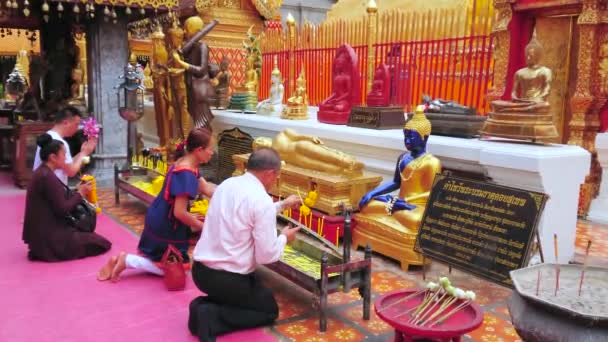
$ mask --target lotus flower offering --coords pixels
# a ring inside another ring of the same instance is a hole
[[[99,137],[100,129],[100,127],[93,116],[90,116],[82,121],[84,134],[88,139],[97,138]]]

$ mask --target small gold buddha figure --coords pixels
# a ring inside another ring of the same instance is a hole
[[[18,53],[16,58],[18,61],[21,67],[21,71],[28,85],[30,85],[30,59],[28,51],[24,49],[20,49]]]
[[[277,134],[273,139],[263,137],[259,137],[254,140],[253,147],[255,149],[262,147],[271,147],[277,151],[286,164],[314,171],[335,175],[360,175],[365,165],[348,154],[324,146],[322,141],[317,137],[302,135],[291,129],[286,129]]]
[[[407,121],[403,129],[405,147],[410,152],[405,152],[399,156],[396,167],[394,179],[365,194],[359,203],[360,213],[355,215],[356,226],[353,237],[356,246],[363,246],[370,243],[377,252],[401,261],[403,269],[407,269],[409,264],[421,265],[422,259],[413,249],[416,235],[420,225],[436,174],[441,172],[441,164],[438,158],[426,152],[426,145],[431,132],[431,124],[424,114],[424,106],[420,105],[416,109],[412,118]],[[398,189],[398,195],[390,194]]]
[[[258,85],[258,75],[257,71],[255,67],[255,54],[250,54],[247,58],[247,69],[245,75],[246,80],[243,84],[239,89],[240,93],[241,92],[255,93],[257,97]]]
[[[270,94],[269,98],[259,103],[257,107],[257,114],[264,115],[277,115],[282,113],[283,107],[284,88],[282,78],[281,72],[278,68],[277,56],[275,54],[274,61],[274,68],[271,74],[271,84],[269,92]]]
[[[550,112],[551,107],[547,99],[551,91],[552,73],[550,69],[539,64],[543,47],[536,37],[535,30],[532,37],[525,49],[525,58],[527,66],[515,72],[513,90],[511,94],[511,101],[501,100],[491,101],[492,112],[480,131],[481,135],[486,135],[518,139],[540,140],[557,137],[558,134],[553,122],[553,116]]]
[[[287,104],[284,108],[282,113],[281,118],[286,119],[300,119],[300,120],[308,118],[308,99],[306,86],[305,72],[304,65],[302,65],[301,71],[299,76],[296,81],[296,85],[295,94],[287,100]]]
[[[84,87],[83,80],[84,74],[82,70],[78,64],[76,67],[72,69],[71,76],[72,84],[70,87],[70,92],[71,96],[68,102],[71,105],[84,105]]]
[[[256,57],[254,53],[250,53],[247,57],[247,68],[245,76],[245,82],[235,90],[230,100],[230,108],[233,109],[255,112],[258,102],[258,72],[255,66]]]
[[[68,100],[68,104],[74,106],[80,107],[84,107],[85,101],[84,72],[83,67],[81,63],[81,53],[80,48],[77,44],[74,49],[76,64],[71,72],[71,80],[72,84],[70,86],[70,97]]]
[[[148,63],[144,69],[143,71],[144,77],[144,87],[148,90],[149,90],[153,89],[154,85],[151,73],[150,63]]]

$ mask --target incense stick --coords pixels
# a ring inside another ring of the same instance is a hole
[[[557,234],[554,234],[554,247],[556,271],[556,283],[554,295],[556,297],[559,287],[560,267],[558,259],[558,241]]]
[[[390,304],[378,310],[378,314],[380,312],[382,312],[391,307],[406,300],[416,296],[425,291],[426,291],[426,289],[424,290],[420,290],[409,295],[401,298]]]
[[[542,268],[538,267],[537,272],[537,276],[536,291],[536,295],[538,298],[539,294],[539,290],[541,274],[541,269]]]
[[[584,277],[587,264],[588,257],[590,249],[592,242],[593,241],[589,240],[587,245],[584,259],[583,264],[580,280],[578,292],[578,296],[582,295],[581,294]]]
[[[340,227],[338,226],[336,230],[336,247],[339,247],[339,237]]]
[[[324,223],[325,217],[323,214],[321,221],[320,235],[323,237],[324,229]]]
[[[301,202],[301,204],[304,204],[304,202],[300,193],[299,188],[296,188],[298,196]]]

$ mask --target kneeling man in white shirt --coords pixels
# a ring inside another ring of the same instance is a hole
[[[247,162],[247,172],[241,176],[229,178],[216,188],[206,215],[202,233],[193,253],[194,265],[191,273],[196,286],[208,296],[199,296],[190,303],[189,328],[192,334],[198,336],[201,341],[215,341],[215,337],[238,330],[247,329],[272,324],[278,316],[278,307],[271,290],[263,286],[255,274],[255,266],[272,263],[278,261],[283,252],[286,243],[293,240],[299,228],[285,227],[277,238],[276,219],[277,212],[285,208],[298,208],[302,201],[296,196],[291,196],[280,202],[274,203],[267,191],[275,184],[280,171],[281,161],[277,152],[270,148],[263,148],[253,152]]]

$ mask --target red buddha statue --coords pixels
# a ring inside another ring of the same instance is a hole
[[[390,74],[388,66],[385,64],[381,64],[376,68],[375,72],[371,90],[367,96],[366,100],[367,106],[372,107],[385,107],[389,106],[390,100]]]
[[[319,110],[317,116],[319,122],[331,124],[347,124],[350,114],[352,106],[360,104],[361,100],[361,89],[359,73],[357,62],[357,57],[352,47],[348,44],[344,44],[338,48],[333,63],[333,71],[332,94],[319,105]]]

